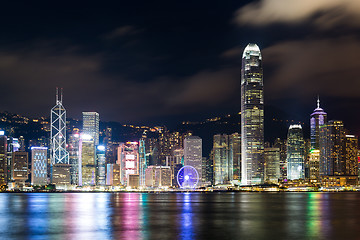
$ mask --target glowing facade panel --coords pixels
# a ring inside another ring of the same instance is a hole
[[[32,163],[31,166],[31,184],[34,185],[45,185],[48,183],[47,180],[47,148],[45,147],[32,147],[31,150]]]
[[[241,75],[241,125],[242,147],[241,152],[242,156],[241,161],[241,181],[243,185],[249,185],[264,183],[264,160],[263,156],[264,146],[264,113],[263,90],[263,77],[262,58],[260,50],[256,44],[248,44],[243,53]]]

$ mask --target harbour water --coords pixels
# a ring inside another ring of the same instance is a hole
[[[133,240],[142,239],[181,239],[185,240],[196,239],[360,239],[360,193],[353,192],[333,193],[320,193],[316,192],[300,193],[287,192],[283,193],[256,193],[239,192],[235,193],[76,193],[0,193],[0,239],[129,239]]]

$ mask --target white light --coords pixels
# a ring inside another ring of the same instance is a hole
[[[86,140],[92,140],[92,136],[88,134],[82,134],[81,137],[81,139]]]
[[[97,149],[100,151],[105,151],[105,146],[101,145],[100,145],[96,147],[98,148]]]
[[[4,131],[0,131],[0,136],[4,136],[5,132]]]
[[[135,160],[135,155],[131,154],[128,154],[124,157],[128,160]]]
[[[185,180],[189,180],[189,176],[187,174],[185,177]]]

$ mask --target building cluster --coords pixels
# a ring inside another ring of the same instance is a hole
[[[303,187],[307,186],[329,188],[357,186],[358,182],[359,157],[358,138],[346,130],[342,121],[334,120],[327,121],[327,115],[320,106],[320,102],[318,98],[317,107],[310,116],[310,140],[304,139],[302,124],[293,124],[289,126],[286,140],[277,139],[273,144],[264,141],[264,115],[262,58],[260,50],[256,44],[250,44],[245,48],[242,58],[241,81],[241,135],[236,134],[230,135],[214,135],[214,147],[212,152],[213,164],[213,184],[235,183],[239,180],[243,186],[267,184],[280,184],[286,187],[290,186]],[[237,147],[240,141],[241,148]],[[237,176],[240,171],[242,176]]]
[[[64,189],[136,189],[200,188],[212,186],[221,188],[233,185],[246,186],[279,184],[283,186],[311,186],[328,188],[354,186],[358,185],[359,153],[358,138],[347,131],[342,121],[327,119],[327,114],[320,106],[320,100],[318,99],[316,108],[310,116],[310,139],[304,139],[302,124],[291,124],[288,129],[287,139],[277,139],[272,143],[264,142],[264,104],[262,56],[257,44],[250,44],[245,49],[242,57],[241,82],[241,133],[225,134],[217,134],[213,136],[213,147],[209,157],[203,157],[202,139],[190,133],[170,132],[164,127],[144,128],[142,138],[121,142],[114,142],[112,128],[106,127],[104,131],[100,131],[100,118],[98,112],[82,112],[82,128],[69,127],[66,120],[66,111],[62,103],[62,94],[56,94],[56,104],[51,110],[49,129],[50,135],[49,142],[44,138],[30,141],[30,150],[25,149],[25,141],[23,137],[15,138],[11,136],[7,137],[4,131],[0,131],[0,184],[3,188],[20,189],[31,187],[45,187],[51,185]]]
[[[202,139],[189,133],[181,134],[177,132],[169,132],[165,127],[157,127],[152,129],[156,134],[146,129],[142,137],[136,141],[118,142],[113,141],[111,128],[105,128],[104,137],[100,140],[100,118],[98,112],[82,112],[82,129],[72,128],[70,135],[67,130],[66,111],[62,103],[62,94],[56,94],[56,105],[51,109],[50,124],[50,141],[29,141],[31,145],[30,151],[26,151],[24,138],[7,137],[4,131],[0,131],[0,185],[12,189],[25,189],[30,187],[45,188],[51,185],[59,189],[83,189],[88,190],[101,188],[110,190],[123,189],[146,189],[179,187],[177,176],[181,168],[186,165],[195,168],[198,174],[197,179],[200,187],[202,174]]]

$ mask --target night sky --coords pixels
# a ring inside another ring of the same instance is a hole
[[[258,43],[263,55],[265,95],[265,104],[277,108],[290,114],[300,121],[307,121],[316,104],[317,95],[320,95],[321,105],[328,114],[329,119],[344,120],[345,127],[360,135],[360,76],[360,0],[300,0],[225,1],[199,0],[194,1],[85,1],[81,2],[51,1],[9,1],[1,5],[0,22],[1,26],[0,43],[0,111],[6,111],[32,116],[49,116],[51,107],[55,104],[55,87],[64,88],[64,105],[68,112],[68,117],[81,118],[81,111],[98,111],[102,121],[118,121],[122,123],[145,124],[172,124],[185,120],[197,120],[240,111],[240,71],[242,50],[250,42]]]

